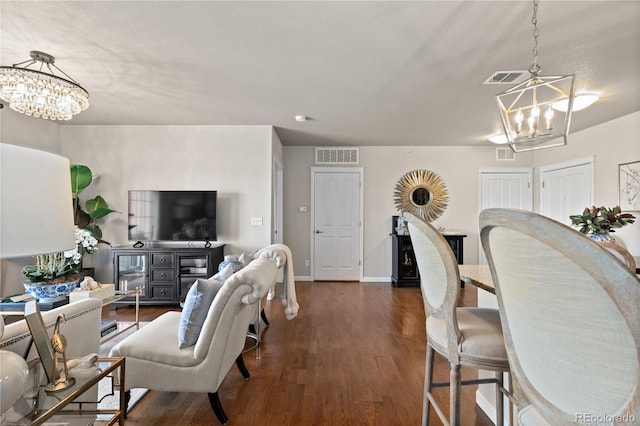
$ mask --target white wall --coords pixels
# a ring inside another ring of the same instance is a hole
[[[0,113],[0,142],[32,147],[59,154],[60,148],[60,126],[54,122],[41,119],[35,119],[13,111],[6,104]],[[25,265],[34,263],[35,259],[30,257],[25,258],[6,260],[0,260],[0,296],[24,293],[24,289],[22,285],[23,277],[21,270]]]
[[[464,263],[476,263],[478,258],[477,217],[478,213],[478,169],[486,167],[509,167],[532,166],[532,154],[520,154],[516,161],[495,161],[495,146],[481,147],[378,147],[366,146],[360,148],[360,167],[364,167],[364,246],[363,281],[379,280],[390,281],[391,269],[391,217],[398,214],[393,202],[393,194],[396,183],[405,173],[417,169],[428,169],[440,175],[449,191],[449,204],[445,212],[434,224],[451,231],[455,230],[465,232],[468,236],[464,242]],[[310,169],[314,164],[314,147],[284,146],[285,168],[284,187],[285,211],[285,241],[293,250],[296,276],[309,276],[311,267],[304,267],[304,259],[310,259],[311,230],[310,213],[299,213],[299,206],[310,206]]]
[[[224,251],[228,254],[256,250],[270,243],[271,204],[272,126],[62,126],[62,153],[76,163],[84,164],[100,175],[81,195],[81,201],[101,194],[112,208],[122,213],[109,215],[102,224],[104,238],[115,246],[129,244],[127,236],[127,191],[131,189],[206,189],[218,191],[217,218],[218,241],[227,244]],[[96,274],[99,281],[111,282],[111,259],[108,247],[100,247]],[[251,217],[262,217],[264,226],[250,226]]]
[[[478,147],[376,147],[368,146],[360,147],[360,166],[365,168],[364,189],[364,280],[389,280],[391,272],[391,243],[389,235],[392,215],[398,214],[393,203],[393,193],[396,182],[407,172],[416,169],[428,169],[440,175],[448,189],[450,201],[446,211],[434,224],[450,230],[462,231],[468,235],[464,242],[464,263],[476,263],[478,259],[478,169],[492,167],[535,167],[534,183],[539,167],[589,155],[595,155],[595,204],[611,206],[618,204],[618,164],[640,160],[640,111],[591,128],[571,134],[567,146],[516,155],[516,161],[496,161],[494,146]],[[314,164],[314,147],[284,146],[285,167],[284,186],[285,242],[293,249],[296,276],[310,276],[310,267],[304,266],[304,259],[310,259],[311,231],[310,213],[299,213],[299,206],[310,206],[310,169]],[[615,236],[623,242],[635,256],[640,256],[640,213],[638,222],[617,231]],[[534,185],[534,209],[537,209],[537,192]]]
[[[569,135],[567,146],[537,151],[534,156],[535,175],[533,179],[538,179],[540,167],[591,155],[595,157],[594,172],[594,203],[598,206],[604,205],[610,207],[619,204],[618,164],[636,161],[640,161],[640,112],[636,112]],[[617,230],[614,235],[619,242],[626,246],[634,256],[640,256],[640,212],[635,212],[637,219],[636,223]],[[539,205],[537,185],[534,185],[534,207]]]

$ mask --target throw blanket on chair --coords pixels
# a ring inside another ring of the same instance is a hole
[[[293,268],[292,255],[288,246],[281,244],[273,244],[262,249],[255,253],[254,258],[265,257],[274,259],[280,271],[282,271],[282,285],[279,298],[285,307],[285,314],[287,319],[291,320],[297,315],[299,307],[296,298],[294,273]]]

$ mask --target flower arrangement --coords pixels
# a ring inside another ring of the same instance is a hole
[[[82,257],[84,253],[94,253],[97,249],[98,240],[87,230],[76,227],[75,228],[75,237],[76,247],[68,251],[40,255],[36,256],[36,264],[25,266],[22,270],[23,275],[32,283],[55,283],[71,281],[78,278],[78,273],[82,263]]]
[[[629,213],[622,213],[620,206],[616,206],[609,208],[603,206],[599,207],[592,206],[585,208],[582,214],[578,215],[571,215],[570,217],[573,226],[581,228],[578,230],[584,234],[593,233],[602,233],[606,234],[610,232],[615,232],[614,228],[619,228],[634,223],[635,216]]]

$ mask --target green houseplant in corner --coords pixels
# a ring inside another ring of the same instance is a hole
[[[85,165],[72,164],[70,169],[71,173],[71,183],[73,196],[74,214],[74,222],[80,229],[84,229],[91,233],[99,242],[110,244],[102,239],[103,234],[101,229],[95,221],[100,219],[116,211],[109,208],[107,203],[102,196],[98,195],[92,199],[85,201],[83,209],[79,196],[93,181],[93,176],[91,170]]]
[[[585,208],[582,214],[578,215],[571,215],[572,226],[579,227],[579,231],[590,236],[591,239],[598,241],[604,241],[615,242],[615,239],[609,234],[615,232],[615,229],[634,223],[635,216],[629,213],[622,213],[620,206],[616,206],[609,208],[603,206],[599,207],[592,206]]]

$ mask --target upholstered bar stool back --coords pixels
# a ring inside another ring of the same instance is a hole
[[[630,418],[640,419],[640,282],[634,273],[607,251],[578,232],[560,223],[534,213],[508,209],[489,209],[480,213],[481,241],[489,262],[496,290],[511,370],[519,392],[517,396],[521,409],[519,419],[521,424],[624,424]]]
[[[404,212],[421,277],[421,286],[426,316],[427,347],[425,369],[425,382],[423,402],[423,425],[428,424],[431,404],[444,424],[460,425],[460,401],[461,385],[486,383],[493,383],[497,385],[496,401],[497,424],[502,424],[503,418],[502,375],[509,370],[498,311],[494,309],[478,308],[457,308],[460,286],[460,278],[456,259],[444,236],[428,223],[413,215]],[[433,383],[434,351],[447,359],[451,367],[449,383]],[[461,365],[497,372],[496,378],[461,381],[460,370]],[[432,393],[433,387],[450,386],[449,420],[438,405]]]

